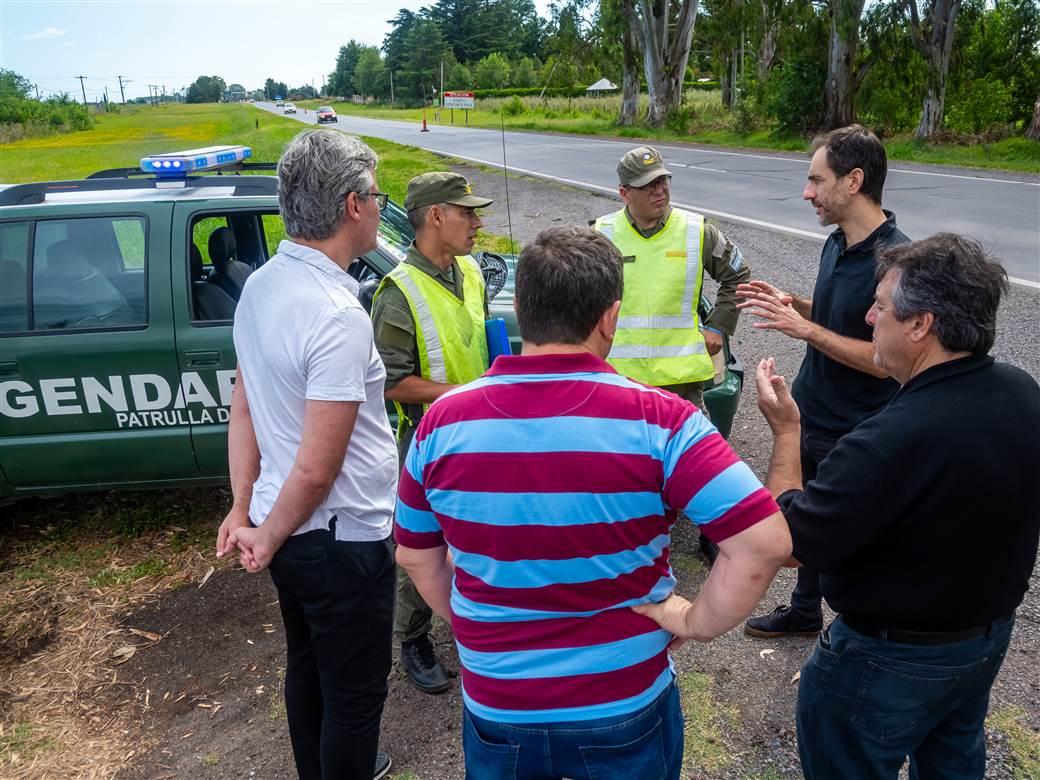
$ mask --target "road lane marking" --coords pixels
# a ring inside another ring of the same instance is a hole
[[[766,229],[821,241],[826,240],[827,236],[823,234],[699,206],[673,201],[674,205],[684,209]],[[579,180],[570,179],[512,166],[507,166],[509,170],[552,181],[570,184],[586,189],[602,192],[611,195],[616,195],[616,189],[601,186]],[[481,164],[500,169],[503,167],[501,163],[429,148],[436,153]],[[1010,283],[1040,290],[1040,282],[1008,276]],[[735,156],[745,156],[766,159],[791,159],[762,155],[755,155],[727,152],[719,152]],[[925,175],[950,176],[960,178],[975,179],[980,177],[957,176],[950,174],[933,174],[929,173]],[[710,169],[684,165],[684,167],[702,170]],[[988,179],[979,180],[1004,182],[1008,180]],[[347,129],[336,127],[343,132],[351,132]],[[904,171],[908,173],[923,173],[925,172]],[[683,149],[683,147],[669,147],[675,149]],[[1015,183],[1029,184],[1026,182],[1010,182]]]

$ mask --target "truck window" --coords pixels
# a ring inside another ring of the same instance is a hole
[[[103,217],[97,218],[40,221],[36,223],[31,266],[32,288],[32,330],[43,330],[83,328],[110,328],[145,324],[147,319],[145,273],[146,260],[144,219],[137,217]]]
[[[0,332],[15,332],[27,330],[28,326],[27,281],[29,222],[6,222],[0,224]]]
[[[244,285],[250,273],[264,263],[276,251],[277,243],[284,235],[281,218],[275,213],[236,210],[223,213],[200,214],[191,224],[187,261],[192,294],[192,318],[194,322],[231,322]]]

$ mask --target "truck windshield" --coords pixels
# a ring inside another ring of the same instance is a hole
[[[379,231],[378,242],[381,249],[398,261],[403,260],[414,237],[414,231],[408,220],[406,211],[391,199],[381,216]]]

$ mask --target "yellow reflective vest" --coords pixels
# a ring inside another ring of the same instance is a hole
[[[699,327],[698,307],[703,277],[701,258],[705,219],[700,215],[673,208],[664,228],[647,239],[636,231],[623,210],[601,217],[594,227],[611,239],[624,257],[624,292],[616,334],[608,361],[619,373],[650,385],[661,386],[709,380],[715,373]]]
[[[393,282],[405,296],[416,326],[416,336],[421,378],[439,383],[464,384],[481,376],[488,367],[488,354],[485,327],[485,289],[483,276],[476,261],[470,255],[456,258],[463,277],[463,300],[459,300],[454,294],[425,272],[409,263],[401,262],[383,279],[373,300],[378,297],[388,283]],[[400,420],[398,434],[402,432],[406,418],[402,407],[395,402]]]

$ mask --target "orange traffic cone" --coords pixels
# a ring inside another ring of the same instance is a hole
[[[422,119],[421,132],[429,132],[425,115],[425,110],[422,113]]]

